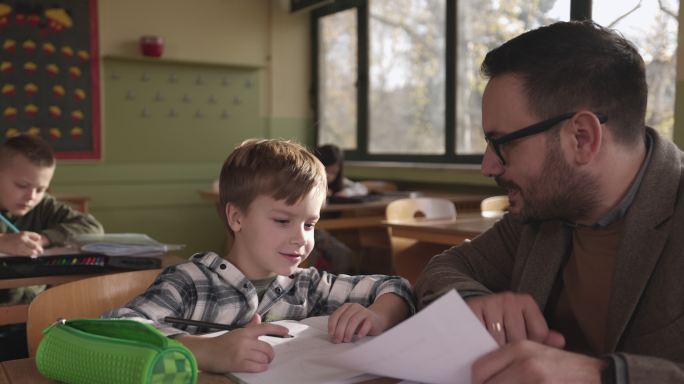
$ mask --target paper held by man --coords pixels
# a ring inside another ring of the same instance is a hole
[[[296,382],[301,383],[349,383],[370,379],[370,374],[424,383],[471,383],[471,365],[480,356],[497,348],[497,344],[455,290],[451,291],[415,315],[379,336],[365,338],[353,343],[334,344],[329,341],[327,334],[327,317],[306,319],[300,322],[284,321],[278,323],[287,326],[295,337],[291,339],[262,338],[274,346],[275,358],[267,371],[258,374],[240,373],[231,375],[244,383]]]

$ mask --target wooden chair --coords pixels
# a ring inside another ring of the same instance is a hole
[[[431,257],[441,252],[445,249],[444,245],[420,242],[416,240],[394,236],[390,227],[388,231],[390,242],[393,265],[395,273],[407,279],[413,284]],[[456,208],[451,200],[440,198],[407,198],[393,201],[386,207],[386,217],[387,221],[434,220],[455,220],[457,216]]]
[[[60,318],[98,317],[107,310],[122,306],[130,300],[143,292],[149,287],[161,270],[157,269],[151,269],[98,276],[75,281],[50,288],[38,295],[31,303],[28,310],[27,331],[27,338],[29,355],[34,357],[42,335],[42,330]]]
[[[84,213],[89,213],[89,209],[90,201],[91,200],[90,196],[78,194],[66,193],[56,193],[48,189],[48,192],[60,202],[65,203],[77,210]]]
[[[71,205],[75,209],[81,212],[85,213],[89,213],[89,205],[91,200],[89,196],[81,195],[68,195],[64,194],[64,195],[57,194],[56,197],[57,200]]]
[[[491,218],[499,218],[503,216],[508,209],[510,203],[508,197],[504,195],[499,196],[495,196],[486,198],[482,200],[481,205],[481,213],[482,217]]]

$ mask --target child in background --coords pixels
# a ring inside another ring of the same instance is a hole
[[[76,211],[66,204],[59,203],[51,196],[46,193],[55,171],[56,162],[53,150],[47,143],[38,137],[27,135],[20,135],[8,139],[0,145],[0,212],[10,224],[0,221],[0,253],[15,256],[37,256],[42,254],[44,249],[51,246],[62,246],[70,235],[85,233],[103,233],[103,228],[93,216]],[[7,305],[30,302],[33,297],[46,288],[44,285],[7,289],[0,289],[0,305]],[[15,332],[10,330],[18,327],[0,327],[0,338],[15,338],[7,335]],[[16,342],[17,346],[25,349],[25,340]],[[14,348],[2,348],[7,351]],[[0,355],[0,359],[8,357]]]
[[[298,268],[314,247],[314,229],[326,196],[325,168],[313,155],[300,145],[284,140],[248,140],[236,148],[225,161],[220,175],[219,192],[223,218],[234,238],[233,246],[224,258],[212,252],[196,254],[186,263],[167,268],[146,292],[123,307],[109,312],[104,317],[132,318],[150,322],[164,333],[182,342],[195,354],[200,370],[215,372],[258,372],[266,370],[274,354],[273,347],[257,338],[267,334],[286,335],[287,328],[266,322],[285,319],[300,320],[310,316],[329,315],[328,329],[332,342],[350,342],[352,338],[379,334],[395,325],[414,312],[413,295],[406,279],[379,275],[357,276],[333,275],[312,267],[306,269]],[[215,337],[200,337],[193,334],[209,331],[193,326],[177,326],[164,323],[165,316],[178,317],[246,327]]]
[[[334,274],[351,274],[355,271],[354,262],[354,251],[348,246],[336,238],[328,231],[321,229],[314,229],[314,235],[315,245],[308,259],[310,265],[316,267],[317,269],[327,271]]]
[[[344,175],[344,153],[338,146],[331,144],[327,144],[318,147],[315,154],[325,167],[328,185],[328,196],[350,197],[367,195],[369,191],[363,184],[349,180]]]
[[[327,194],[329,202],[336,198],[347,198],[357,196],[363,196],[368,194],[368,190],[363,184],[354,182],[344,177],[344,153],[337,145],[327,144],[318,147],[315,152],[317,157],[325,167],[328,190]],[[326,271],[337,274],[343,273],[349,274],[354,272],[354,251],[327,231],[322,229],[315,229],[315,237],[316,245],[309,258],[309,264]],[[338,217],[335,213],[328,213],[323,216],[328,219]]]

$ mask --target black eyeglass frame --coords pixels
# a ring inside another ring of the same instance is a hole
[[[485,140],[489,146],[491,146],[499,159],[503,165],[507,165],[500,150],[500,146],[512,141],[549,130],[557,124],[574,116],[578,112],[568,112],[531,125],[502,136],[497,138],[494,138],[488,135],[485,135]],[[594,112],[601,124],[607,123],[608,117],[600,113]]]

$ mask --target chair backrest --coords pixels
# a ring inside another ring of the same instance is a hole
[[[123,306],[130,300],[145,291],[160,272],[160,269],[151,269],[98,276],[70,282],[50,288],[39,294],[31,303],[28,310],[27,329],[27,336],[28,348],[30,356],[35,356],[38,345],[42,337],[42,330],[60,318],[98,317],[107,310]]]
[[[484,217],[489,217],[493,218],[502,217],[509,207],[510,202],[509,201],[508,196],[504,195],[499,196],[495,196],[486,198],[482,200],[481,205],[481,215]]]
[[[85,213],[89,213],[89,206],[91,198],[87,195],[83,195],[60,193],[50,193],[60,202],[65,203],[75,209],[81,212]]]
[[[413,284],[431,257],[441,252],[446,248],[444,245],[420,242],[416,240],[394,236],[390,227],[388,231],[390,243],[394,273],[407,279]],[[390,221],[409,221],[414,219],[429,220],[455,220],[457,216],[456,208],[453,202],[447,199],[439,198],[407,198],[394,201],[386,207],[386,219]]]
[[[407,220],[416,219],[439,220],[444,220],[455,219],[457,215],[456,209],[454,203],[448,199],[438,198],[418,197],[420,198],[408,198],[396,200],[390,203],[386,209],[386,216],[387,220]]]

